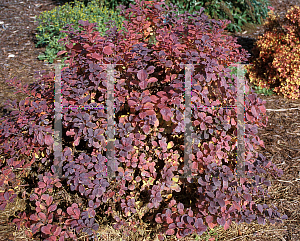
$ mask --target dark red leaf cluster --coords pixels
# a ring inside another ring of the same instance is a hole
[[[5,157],[0,170],[0,185],[4,191],[0,193],[0,209],[4,209],[7,202],[13,201],[16,196],[13,188],[23,179],[31,183],[31,191],[29,200],[35,208],[34,212],[22,212],[12,221],[19,227],[24,226],[31,229],[27,236],[40,235],[46,240],[73,238],[81,231],[91,235],[99,228],[97,214],[111,216],[115,221],[114,228],[118,229],[125,225],[127,231],[133,231],[140,222],[155,222],[163,225],[158,239],[163,240],[165,235],[175,235],[180,238],[192,233],[202,234],[209,228],[221,225],[228,229],[232,221],[248,223],[257,219],[259,223],[280,221],[283,217],[274,209],[255,203],[255,199],[263,197],[267,192],[263,186],[271,184],[259,175],[270,170],[274,176],[282,174],[273,163],[253,151],[264,143],[257,137],[257,126],[266,126],[265,104],[245,85],[245,168],[244,177],[237,178],[236,151],[237,121],[236,109],[225,108],[235,103],[237,91],[229,85],[236,84],[238,79],[236,75],[231,76],[229,66],[246,60],[247,53],[239,51],[234,39],[222,34],[227,22],[211,20],[201,11],[196,15],[185,14],[178,17],[162,2],[139,2],[122,13],[128,18],[124,23],[126,32],[118,32],[116,28],[108,28],[108,37],[100,37],[93,24],[81,20],[80,32],[70,29],[65,40],[69,56],[68,67],[63,68],[61,76],[63,107],[88,105],[87,109],[62,109],[63,139],[62,163],[64,179],[58,178],[53,160],[54,92],[54,73],[46,75],[32,87],[20,87],[29,97],[19,103],[11,102],[8,107],[14,109],[0,124],[0,154]],[[191,98],[192,150],[186,167],[184,162],[185,106],[185,64],[194,64],[191,85]],[[108,64],[115,64],[114,105],[115,123],[114,160],[108,160],[109,149],[107,111],[99,106],[107,106],[110,70]],[[26,169],[38,171],[38,177],[24,178]],[[111,167],[115,174],[116,178],[109,178],[106,171]],[[187,178],[180,177],[189,167],[192,175]],[[163,22],[166,11],[170,13],[168,24]],[[154,35],[156,42],[150,44],[149,37]],[[15,80],[11,85],[20,86]]]

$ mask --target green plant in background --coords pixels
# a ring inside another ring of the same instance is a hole
[[[196,234],[197,235],[192,235],[194,236],[193,238],[197,241],[209,241],[211,240],[218,241],[218,233],[216,229],[221,227],[223,226],[220,226],[216,227],[212,229],[207,230],[206,232],[201,235],[201,237]]]
[[[258,86],[255,86],[253,87],[256,93],[258,94],[262,94],[270,96],[270,95],[274,95],[276,93],[272,91],[274,90],[272,89],[262,88]]]
[[[92,22],[96,22],[98,25],[98,30],[103,37],[108,28],[104,23],[110,20],[114,20],[116,22],[116,26],[120,31],[124,18],[124,17],[119,15],[119,11],[117,9],[116,11],[110,10],[105,6],[104,7],[99,4],[99,1],[94,0],[87,3],[86,7],[83,2],[76,1],[72,4],[68,3],[62,6],[57,7],[50,11],[46,11],[37,17],[39,24],[37,28],[37,32],[36,37],[38,41],[36,47],[46,46],[45,53],[38,56],[39,60],[46,60],[51,63],[57,58],[57,53],[62,50],[65,50],[65,46],[57,41],[65,37],[66,33],[59,32],[68,24],[74,24],[74,29],[79,30],[78,21],[80,20]],[[65,56],[62,60],[64,61],[66,58]]]
[[[270,5],[268,0],[231,0],[224,1],[216,0],[203,0],[199,1],[195,0],[165,0],[168,5],[171,3],[176,5],[179,9],[180,14],[186,11],[193,13],[200,10],[201,6],[205,8],[204,12],[211,18],[218,20],[219,19],[223,20],[226,19],[232,22],[227,26],[226,30],[233,32],[237,32],[241,31],[246,24],[262,24],[264,18],[266,19],[268,12],[268,7]]]

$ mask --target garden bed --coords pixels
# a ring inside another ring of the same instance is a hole
[[[266,177],[273,182],[269,190],[270,198],[257,201],[261,203],[272,204],[278,207],[281,214],[286,214],[289,218],[282,224],[274,226],[269,224],[265,226],[254,223],[249,224],[233,225],[229,230],[225,231],[221,228],[215,229],[217,240],[260,240],[264,241],[277,240],[300,240],[300,167],[299,163],[300,157],[300,100],[287,100],[280,96],[268,96],[259,94],[260,98],[266,100],[266,107],[269,120],[267,127],[259,130],[259,138],[265,142],[265,149],[257,150],[283,170],[284,174],[277,180],[273,180],[271,176]],[[54,71],[54,68],[37,59],[38,55],[43,52],[43,48],[35,49],[34,31],[37,26],[34,22],[34,16],[43,11],[54,9],[56,3],[50,0],[5,0],[0,5],[0,29],[1,33],[0,50],[0,55],[4,57],[0,59],[0,96],[2,100],[0,107],[1,114],[4,114],[2,107],[5,99],[20,99],[25,96],[13,94],[11,87],[3,82],[7,79],[16,78],[24,83],[31,83],[35,81],[35,71],[48,70]],[[0,213],[0,240],[26,240],[23,232],[15,232],[15,228],[7,225],[9,217],[25,207],[21,196],[16,203],[9,204],[4,211]],[[245,50],[250,50],[259,35],[263,34],[263,26],[255,26],[233,36],[239,37],[238,42]],[[282,15],[292,6],[296,5],[296,1],[283,0],[285,1],[273,0],[271,2],[276,12]],[[100,240],[120,240],[121,234],[108,226],[99,231]],[[195,240],[195,237],[187,237],[183,240]]]

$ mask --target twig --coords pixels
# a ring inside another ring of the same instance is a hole
[[[285,229],[277,229],[275,230],[260,230],[254,233],[250,234],[237,237],[234,238],[229,240],[230,241],[235,240],[240,238],[249,237],[247,236],[252,236],[256,235],[261,232],[268,232],[272,231],[270,232],[279,231],[288,231]]]
[[[275,179],[276,181],[287,182],[293,184],[293,182],[298,181],[300,180],[300,178],[296,179],[292,181],[281,180]]]
[[[300,107],[296,108],[292,108],[286,109],[266,109],[266,111],[282,111],[295,110],[300,110]]]
[[[280,143],[277,144],[285,148],[292,150],[300,151],[300,148],[292,148],[284,145]]]
[[[298,135],[300,135],[300,133],[295,133],[287,132],[287,134]]]

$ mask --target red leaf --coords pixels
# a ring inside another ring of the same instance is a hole
[[[9,193],[7,192],[5,192],[4,195],[5,200],[9,200]]]
[[[78,146],[80,141],[80,137],[79,138],[78,136],[74,142],[74,146]]]
[[[43,226],[41,229],[42,232],[46,234],[51,234],[51,229],[52,225],[51,224],[47,224],[47,226]]]
[[[100,55],[96,53],[92,53],[91,56],[93,58],[97,60],[103,60],[103,55]]]
[[[57,214],[60,215],[62,214],[62,209],[60,208],[57,210]]]
[[[219,149],[216,153],[218,158],[221,159],[222,158],[224,153],[220,150]]]
[[[259,107],[260,110],[263,114],[266,113],[266,109],[264,105],[262,105],[260,106]]]
[[[213,223],[208,223],[209,228],[212,229],[216,226],[218,225]]]
[[[73,43],[68,44],[64,45],[66,46],[67,50],[72,49],[73,45]]]
[[[41,199],[46,201],[49,197],[49,194],[43,194],[41,197]],[[44,181],[45,181],[45,180],[44,179]]]
[[[202,122],[201,121],[200,128],[202,130],[206,130],[206,125]]]
[[[68,136],[75,135],[74,129],[69,130],[71,131],[66,131],[66,135]]]
[[[252,199],[251,195],[249,194],[244,194],[243,196],[246,201],[251,201]]]
[[[148,82],[152,83],[153,82],[157,82],[158,80],[158,79],[154,77],[150,77],[152,78],[149,78]]]
[[[150,133],[150,126],[148,125],[144,125],[142,128],[144,132],[146,135]]]
[[[142,89],[146,89],[148,84],[147,81],[141,81],[139,84],[140,88]]]
[[[161,113],[163,118],[165,121],[169,121],[171,116],[172,116],[172,112],[171,112],[170,108],[166,107],[162,109],[161,108],[160,113]]]
[[[151,102],[156,103],[158,99],[159,101],[159,99],[156,95],[152,95],[150,96]]]
[[[59,56],[65,53],[67,53],[67,51],[63,50],[64,51],[59,51],[57,54],[57,56]]]
[[[263,211],[263,206],[260,204],[258,204],[257,207],[261,214]]]
[[[74,203],[70,206],[73,208],[78,208],[78,204],[76,203]]]
[[[217,220],[218,224],[221,224],[219,225],[224,226],[226,222],[225,217],[219,218],[218,216]]]
[[[149,102],[146,103],[146,105],[145,103],[143,108],[146,109],[151,109],[153,108],[153,104]],[[152,110],[152,114],[149,115],[155,115],[156,113]]]
[[[148,75],[147,71],[143,69],[144,70],[139,70],[137,74],[138,79],[142,81],[142,82],[146,80],[148,76]]]
[[[152,204],[154,203],[148,203],[147,207],[150,209],[152,209],[154,205]]]
[[[151,110],[147,110],[145,113],[146,115],[151,116],[151,115],[155,115],[155,111]]]
[[[73,215],[73,208],[72,207],[68,207],[67,209],[67,213],[71,216]]]
[[[135,106],[136,102],[132,100],[128,100],[128,104],[130,108]]]
[[[80,218],[80,209],[76,208],[74,208],[73,212],[74,210],[74,214],[73,218],[78,219]]]
[[[169,217],[167,217],[166,220],[168,224],[173,223],[173,219]]]
[[[42,218],[42,221],[45,221],[46,219],[46,215],[44,213],[40,212],[39,214],[38,212],[38,216],[41,220]]]
[[[175,205],[176,204],[176,200],[172,199],[169,204],[169,207],[171,207]]]
[[[213,217],[210,215],[206,217],[206,221],[208,224],[213,222]]]
[[[33,214],[30,216],[30,220],[37,221],[40,219],[36,216],[38,215]]]
[[[39,189],[40,188],[45,188],[46,186],[47,185],[43,182],[38,182]]]
[[[164,237],[160,234],[159,233],[158,238],[159,240],[162,241],[164,240]]]
[[[164,148],[163,149],[167,148],[167,143],[163,140],[159,140],[159,143],[160,147]]]
[[[255,117],[259,116],[258,115],[256,111],[256,110],[255,106],[252,106],[251,109],[252,115]]]
[[[241,208],[239,204],[234,201],[233,200],[233,205],[239,212],[241,209]]]
[[[56,210],[57,206],[58,205],[54,204],[52,205],[48,208],[48,212],[52,212]]]
[[[60,228],[59,225],[53,233],[53,235],[58,236],[61,232],[62,228],[61,230],[61,226]]]
[[[163,223],[162,219],[160,218],[162,217],[157,216],[156,218],[155,216],[155,221],[158,223]]]
[[[174,235],[175,232],[174,229],[168,229],[166,232],[167,235]]]
[[[231,221],[229,220],[227,220],[224,226],[224,229],[225,231],[230,228]]]
[[[107,46],[103,48],[103,53],[108,54],[106,55],[111,55],[113,52],[110,46]]]
[[[170,209],[166,209],[166,215],[167,217],[171,217],[172,213]]]

